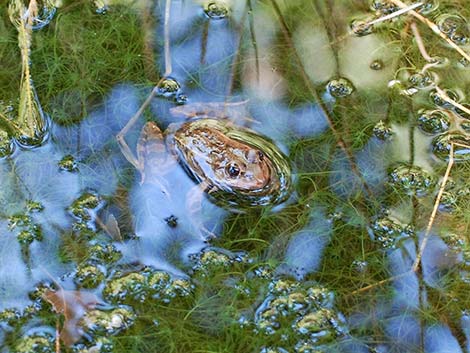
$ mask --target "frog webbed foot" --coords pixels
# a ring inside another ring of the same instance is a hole
[[[171,114],[178,116],[182,116],[188,119],[197,118],[225,119],[237,125],[243,125],[246,123],[251,123],[255,121],[253,118],[249,117],[247,106],[248,100],[233,102],[202,102],[182,105],[170,109]]]

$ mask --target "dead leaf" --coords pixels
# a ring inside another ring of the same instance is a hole
[[[69,346],[80,340],[84,333],[79,324],[80,319],[85,315],[87,311],[94,309],[99,302],[98,298],[93,293],[82,291],[68,291],[63,289],[56,291],[48,290],[43,294],[43,298],[49,302],[57,313],[64,315],[65,321],[60,336],[65,345]]]

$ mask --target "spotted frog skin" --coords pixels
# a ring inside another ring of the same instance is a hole
[[[170,110],[173,115],[182,115],[187,118],[184,122],[170,124],[163,133],[154,122],[146,123],[141,133],[137,146],[137,159],[133,163],[142,173],[142,182],[157,181],[178,162],[197,183],[199,189],[209,194],[211,199],[216,203],[239,209],[256,206],[279,204],[289,196],[291,185],[291,172],[288,160],[271,140],[245,127],[237,125],[226,116],[223,109],[223,104],[213,103],[180,106]]]

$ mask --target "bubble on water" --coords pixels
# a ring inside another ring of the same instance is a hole
[[[27,200],[26,205],[26,209],[28,213],[32,213],[41,212],[44,210],[44,206],[39,202],[32,200]]]
[[[334,294],[326,288],[319,285],[311,285],[307,290],[307,295],[311,300],[316,307],[332,307],[334,303]]]
[[[287,297],[287,308],[288,310],[296,312],[300,312],[308,308],[310,298],[303,293],[301,292],[292,292],[294,293],[290,293]]]
[[[108,281],[103,291],[103,296],[106,301],[116,304],[139,302],[144,302],[147,298],[149,293],[148,289],[146,276],[139,272],[132,272],[125,275],[118,273],[116,273],[114,278]]]
[[[335,315],[336,314],[329,309],[323,308],[322,309],[309,313],[300,318],[293,326],[293,329],[297,331],[301,335],[314,339],[320,338],[328,340],[335,337],[335,332],[331,330],[331,323],[334,319]]]
[[[70,213],[75,217],[78,222],[74,223],[74,227],[76,231],[85,231],[85,233],[87,229],[94,231],[95,227],[93,222],[95,218],[97,212],[100,208],[104,206],[102,198],[93,190],[89,190],[82,193],[72,204],[69,208]]]
[[[408,225],[402,223],[397,219],[387,214],[386,216],[378,218],[374,221],[372,223],[369,230],[370,234],[374,240],[381,244],[382,248],[387,249],[395,249],[399,243],[405,239],[409,238],[415,235],[412,227]]]
[[[204,249],[201,253],[197,254],[193,258],[196,263],[193,267],[193,271],[200,271],[203,276],[214,272],[218,270],[226,269],[233,264],[233,260],[227,255],[210,249]]]
[[[29,245],[34,241],[40,241],[44,238],[43,237],[41,229],[38,225],[33,225],[27,229],[22,230],[17,234],[17,238],[18,242],[22,245]]]
[[[271,267],[266,265],[264,266],[257,266],[253,271],[254,275],[259,278],[264,279],[272,279],[272,278],[274,274],[274,269]]]
[[[461,46],[465,46],[466,45],[470,42],[470,38],[469,36],[459,32],[456,33],[449,37],[453,42]]]
[[[463,68],[461,69],[465,69],[469,67],[470,65],[470,61],[468,59],[461,57],[458,61],[458,67]]]
[[[445,100],[443,96],[436,90],[432,90],[430,94],[430,98],[431,102],[440,107],[450,109],[454,108],[453,104],[452,104]],[[462,98],[460,94],[455,91],[447,89],[444,89],[444,91],[450,99],[456,102],[460,102]]]
[[[49,5],[43,5],[45,4],[38,6],[38,15],[32,18],[32,22],[30,26],[33,30],[37,30],[41,29],[46,26],[51,22],[55,15],[57,9],[53,6]]]
[[[90,262],[82,264],[78,267],[74,276],[74,282],[79,286],[83,288],[89,289],[98,287],[104,281],[105,277],[105,270],[100,266]]]
[[[279,279],[272,281],[269,285],[269,290],[274,294],[286,294],[290,292],[299,286],[299,283],[296,281],[288,279]]]
[[[30,225],[32,221],[31,217],[26,214],[20,213],[19,214],[15,214],[10,217],[9,220],[8,228],[11,230],[16,228],[17,227],[25,227]]]
[[[361,19],[357,19],[353,20],[350,24],[350,27],[353,33],[358,36],[364,36],[372,33],[373,31],[373,27],[374,26],[369,23],[374,20],[373,16],[372,18]]]
[[[83,328],[88,333],[103,337],[115,335],[132,326],[136,319],[136,315],[130,306],[120,306],[119,307],[106,311],[99,309],[87,311],[79,323],[79,326]]]
[[[92,220],[85,222],[80,221],[72,223],[72,229],[74,233],[75,234],[82,239],[91,240],[95,238],[97,234],[95,230],[95,226]]]
[[[32,303],[24,308],[22,312],[22,316],[26,319],[30,319],[37,316],[39,313],[43,308],[43,303],[39,301],[36,301]]]
[[[418,125],[421,130],[426,133],[431,134],[439,134],[445,132],[449,130],[451,118],[449,116],[445,111],[441,110],[419,110],[418,113]]]
[[[460,128],[464,130],[466,133],[470,133],[470,121],[465,121],[460,123]]]
[[[305,283],[297,282],[284,278],[279,278],[272,281],[269,286],[269,292],[262,304],[257,308],[254,319],[255,331],[268,335],[280,335],[279,339],[287,341],[292,339],[306,336],[315,340],[317,347],[321,342],[328,341],[344,332],[343,325],[345,322],[343,316],[333,309],[334,299],[333,293],[325,288],[311,282]],[[290,328],[293,331],[285,331]]]
[[[421,1],[422,5],[415,10],[416,11],[422,14],[426,15],[431,13],[439,8],[439,0],[425,0]]]
[[[399,80],[395,79],[390,81],[389,81],[387,85],[388,87],[389,88],[397,92],[398,94],[408,96],[412,96],[419,92],[419,90],[415,87],[405,87],[403,83]]]
[[[155,93],[160,96],[162,96],[168,98],[173,98],[177,97],[181,89],[180,85],[177,80],[171,77],[167,77],[163,79],[162,79],[155,88]]]
[[[0,312],[0,328],[5,329],[5,326],[10,326],[12,327],[19,322],[17,321],[20,320],[22,316],[21,312],[15,308],[9,308]]]
[[[109,8],[109,6],[107,5],[103,5],[105,6],[98,7],[95,9],[95,13],[99,14],[100,15],[104,15],[108,12]]]
[[[168,288],[171,283],[171,279],[170,275],[166,272],[162,271],[153,271],[149,276],[148,280],[148,284],[149,288],[152,293],[153,297],[157,298],[161,298],[163,292]]]
[[[399,7],[388,0],[371,0],[370,8],[374,11],[376,11],[380,16],[387,15],[394,12],[398,11],[400,9]]]
[[[23,336],[16,342],[14,352],[17,353],[29,353],[33,352],[44,353],[56,353],[55,344],[55,337],[53,328],[37,328],[32,332]]]
[[[449,191],[444,191],[442,194],[438,209],[441,212],[451,213],[452,212],[456,209],[458,200],[458,196],[454,193]]]
[[[373,61],[372,61],[369,67],[373,70],[378,71],[378,70],[382,70],[384,68],[384,64],[382,60],[378,59]]]
[[[363,274],[366,272],[369,266],[368,262],[363,260],[361,260],[357,259],[359,260],[355,260],[351,263],[351,267],[356,273]]]
[[[31,291],[28,294],[29,299],[36,302],[43,301],[44,295],[47,292],[51,291],[55,291],[58,289],[55,283],[53,282],[49,282],[45,281],[37,284],[35,288]]]
[[[393,134],[393,132],[390,126],[383,121],[381,120],[374,126],[373,130],[373,134],[378,138],[383,141],[387,140],[391,138]]]
[[[428,172],[418,166],[402,163],[389,172],[389,184],[397,191],[409,195],[416,195],[418,198],[426,195],[432,191],[436,182],[433,176]]]
[[[188,97],[184,94],[178,94],[175,98],[175,103],[179,105],[182,105],[187,103],[188,99]]]
[[[78,171],[78,167],[77,163],[72,155],[65,155],[58,163],[59,169],[63,171],[74,172]]]
[[[447,35],[452,41],[458,45],[465,45],[469,43],[470,39],[470,35],[467,24],[465,19],[459,15],[455,14],[443,14],[437,18],[436,23],[440,31]]]
[[[194,286],[188,279],[182,278],[177,278],[172,280],[172,282],[167,286],[163,292],[163,301],[168,303],[172,299],[179,297],[186,297],[192,294],[194,290]]]
[[[458,133],[445,133],[434,138],[432,142],[432,150],[435,156],[442,160],[448,160],[449,155],[451,148],[451,143],[455,143],[454,146],[454,161],[458,162],[463,161],[468,161],[470,158],[470,138],[462,134]]]
[[[462,26],[465,24],[465,19],[462,17],[458,15],[454,14],[442,14],[436,19],[436,23],[438,26],[440,31],[447,35],[450,35],[456,31]]]
[[[218,20],[226,18],[229,12],[229,8],[227,4],[223,1],[217,0],[219,1],[211,1],[207,3],[204,7],[204,12],[208,18],[212,19],[213,20]]]
[[[178,225],[178,218],[176,216],[172,215],[170,216],[164,219],[164,220],[168,225],[169,227],[174,228]]]
[[[354,90],[354,86],[353,85],[348,79],[344,78],[339,78],[328,81],[327,86],[326,85],[327,90],[330,94],[332,96],[336,98],[343,98],[348,96],[352,94]]]
[[[453,107],[454,111],[462,118],[470,121],[470,114],[467,112],[470,111],[470,104],[466,103],[461,103],[459,104],[463,107],[462,108],[458,107]],[[464,108],[466,109],[463,109]]]
[[[464,236],[454,233],[447,233],[442,236],[442,240],[445,242],[449,249],[455,252],[462,252],[466,245],[466,239]]]
[[[35,223],[30,215],[31,211],[32,210],[28,210],[27,213],[21,213],[12,215],[9,219],[8,229],[13,230],[17,230],[17,239],[21,246],[28,246],[34,241],[41,241],[43,238],[42,229],[40,225]]]
[[[419,88],[425,88],[430,86],[435,83],[436,79],[435,75],[430,71],[429,70],[425,72],[416,72],[411,74],[408,79],[409,83],[414,87]]]
[[[96,261],[100,262],[100,263],[108,265],[118,261],[122,258],[122,253],[118,250],[116,248],[113,244],[105,243],[93,242],[89,249],[89,258]]]
[[[111,339],[106,337],[95,337],[91,342],[87,343],[80,343],[74,344],[71,348],[73,353],[111,353],[115,352],[115,349]]]

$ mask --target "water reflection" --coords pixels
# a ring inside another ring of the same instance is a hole
[[[148,319],[140,304],[156,316],[170,307],[171,318],[161,324],[182,341],[192,339],[206,324],[212,331],[202,341],[218,341],[212,333],[226,328],[235,341],[240,336],[262,352],[288,351],[365,352],[468,352],[469,328],[468,302],[461,296],[468,291],[468,251],[464,240],[452,245],[443,236],[451,228],[461,240],[465,234],[466,166],[451,171],[458,176],[450,182],[434,220],[430,216],[452,146],[460,163],[468,156],[465,104],[451,81],[448,97],[439,94],[438,81],[464,75],[452,65],[438,65],[413,46],[421,40],[406,31],[415,24],[410,19],[385,23],[394,30],[369,32],[376,24],[352,22],[357,36],[350,32],[350,20],[359,13],[365,16],[393,13],[399,9],[374,0],[372,7],[349,2],[278,3],[274,0],[265,3],[226,1],[161,1],[147,15],[156,18],[146,36],[159,41],[145,45],[155,49],[150,61],[166,79],[150,83],[147,77],[117,79],[108,85],[105,97],[80,121],[77,104],[68,104],[70,117],[52,117],[49,142],[30,151],[17,146],[11,157],[0,159],[0,310],[13,307],[23,309],[33,302],[27,295],[40,283],[49,283],[54,293],[86,289],[109,301],[132,318],[131,322]],[[244,125],[275,142],[292,164],[295,190],[288,202],[275,209],[256,209],[241,213],[219,207],[207,196],[198,197],[196,212],[192,209],[190,196],[196,183],[178,163],[162,163],[174,157],[167,150],[152,167],[163,177],[157,181],[146,178],[123,156],[115,138],[156,86],[157,90],[148,107],[125,136],[129,147],[139,154],[139,137],[146,121],[154,121],[163,132],[174,122],[183,122],[187,117],[169,114],[172,108],[182,105],[247,101],[234,126]],[[25,342],[43,339],[53,345],[53,330],[32,319],[16,351],[25,351]],[[79,87],[53,96],[48,105],[54,107],[68,98],[80,100]],[[104,323],[113,318],[100,309],[89,314]],[[0,343],[9,339],[10,324],[5,324]],[[110,1],[102,18],[117,10]],[[44,209],[30,210],[30,201],[39,203]],[[240,348],[213,346],[214,351]],[[443,74],[430,74],[429,65],[437,72],[444,69]],[[101,336],[94,331],[91,322],[89,335]],[[430,45],[440,56],[447,53]],[[102,347],[106,344],[92,341],[90,345]],[[191,298],[182,304],[174,298]],[[41,13],[50,22],[49,13]],[[172,330],[178,324],[185,329]],[[427,246],[420,250],[424,238]]]
[[[168,195],[157,185],[150,183],[136,186],[130,190],[130,206],[133,212],[135,224],[135,231],[138,238],[136,246],[138,249],[136,254],[138,261],[160,269],[169,270],[173,273],[182,273],[174,266],[179,263],[184,263],[188,261],[187,254],[196,253],[204,246],[207,235],[201,227],[215,234],[219,234],[221,223],[226,212],[211,204],[206,199],[201,209],[205,211],[200,214],[191,213],[187,206],[187,195],[194,186],[193,182],[182,168],[176,167],[165,176],[171,181],[171,188]],[[174,218],[174,225],[168,222]]]
[[[324,209],[318,208],[314,208],[311,213],[307,222],[303,229],[291,235],[291,238],[286,250],[284,264],[278,271],[281,273],[286,273],[294,277],[299,281],[303,279],[309,274],[318,271],[322,259],[324,247],[327,245],[330,239],[332,230],[332,222],[327,217]]]

